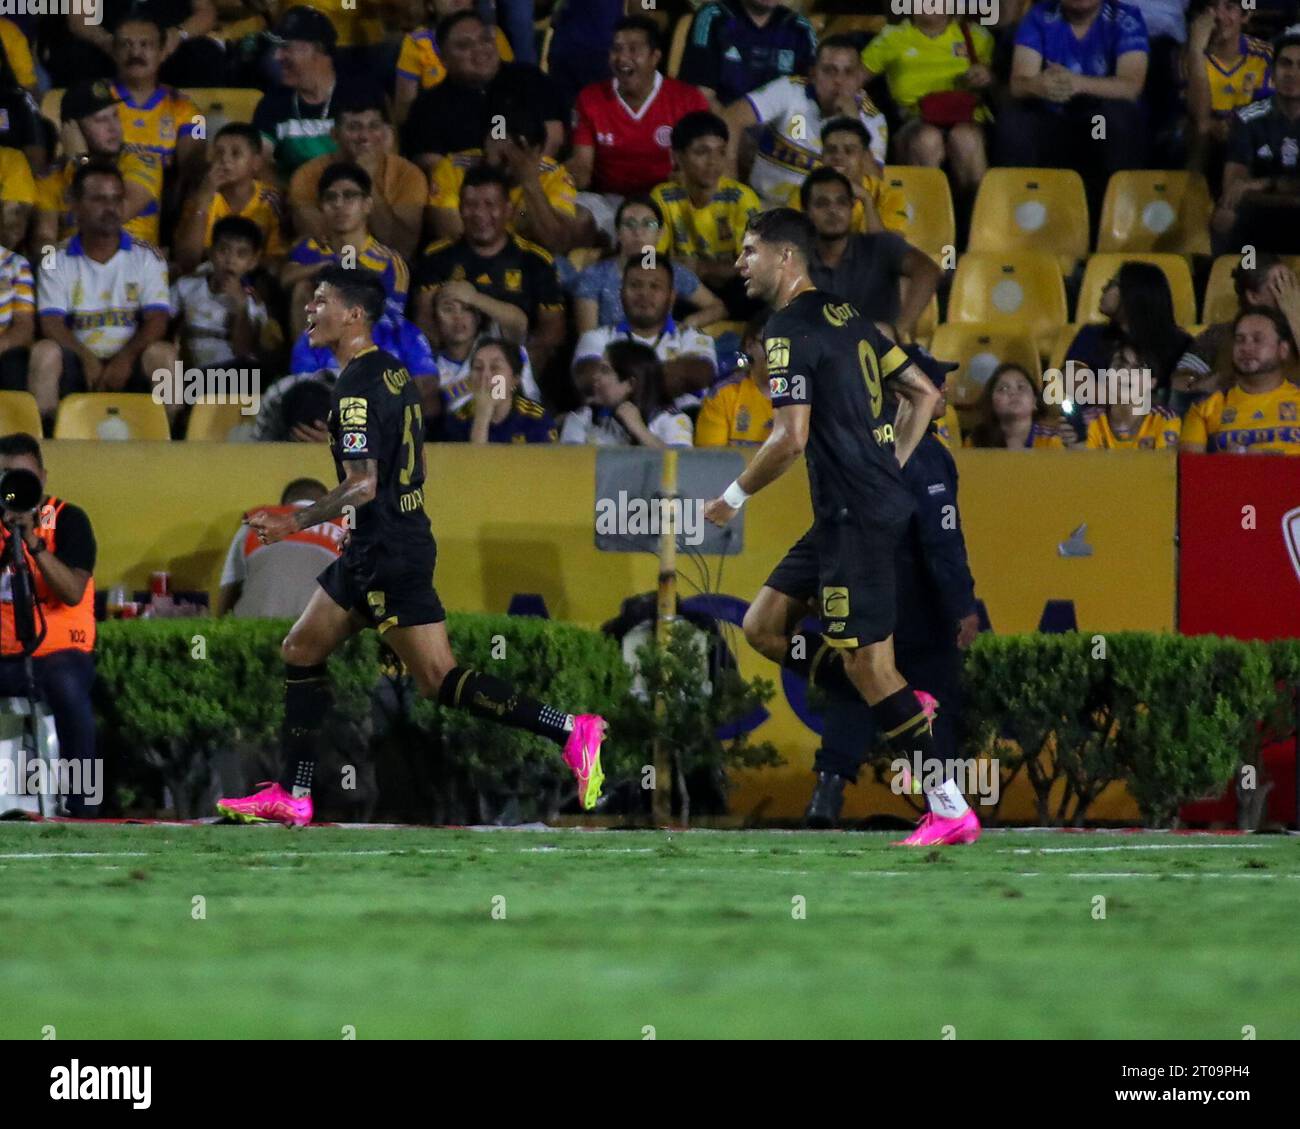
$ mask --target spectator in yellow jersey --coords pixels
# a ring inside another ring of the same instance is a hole
[[[665,218],[660,250],[670,251],[675,261],[696,274],[715,293],[723,299],[730,317],[743,320],[756,314],[756,302],[746,296],[735,265],[748,221],[762,209],[757,196],[750,187],[726,175],[729,128],[719,116],[707,111],[695,111],[684,115],[672,129],[672,152],[675,169],[674,179],[657,185],[650,194]]]
[[[536,108],[517,103],[508,104],[483,140],[482,146],[442,157],[432,169],[428,194],[429,220],[438,239],[456,239],[461,236],[460,193],[467,171],[484,163],[499,169],[509,177],[511,213],[509,231],[541,246],[556,256],[570,250],[575,233],[577,187],[566,166],[542,154],[547,136],[544,123]]]
[[[1286,321],[1274,309],[1258,308],[1240,312],[1235,320],[1232,359],[1233,381],[1231,386],[1192,406],[1182,424],[1180,451],[1300,455],[1300,388],[1285,379],[1282,369],[1296,352]]]
[[[319,181],[326,168],[340,161],[357,164],[369,174],[372,186],[372,208],[368,226],[376,239],[408,259],[414,254],[419,240],[428,184],[420,168],[393,151],[393,133],[382,98],[363,90],[357,97],[339,103],[332,131],[338,151],[312,158],[297,169],[289,183],[288,200],[297,234],[325,239],[326,226],[316,198]]]
[[[1238,0],[1205,0],[1189,22],[1183,66],[1187,89],[1192,165],[1209,176],[1212,192],[1217,195],[1228,134],[1235,111],[1271,94],[1272,46],[1243,32],[1246,13]]]
[[[994,45],[991,33],[981,24],[956,18],[943,11],[928,15],[918,11],[909,18],[887,26],[865,47],[861,58],[870,78],[883,73],[895,102],[905,119],[895,138],[896,159],[902,164],[940,167],[946,163],[958,193],[973,193],[988,166],[983,126],[990,116],[979,98],[995,83],[991,66]]]
[[[429,23],[405,35],[402,42],[397,64],[397,75],[394,93],[395,115],[399,123],[404,122],[417,95],[422,90],[437,86],[446,78],[447,70],[439,54],[435,29],[442,20],[456,12],[473,10],[474,0],[427,0],[425,8]],[[492,27],[498,57],[503,62],[514,61],[514,54],[508,40],[500,27]]]
[[[0,244],[10,247],[25,246],[29,221],[36,201],[36,186],[27,157],[21,150],[6,146],[0,146]]]
[[[197,172],[202,165],[206,141],[194,133],[199,111],[194,102],[179,90],[159,83],[158,74],[163,58],[163,32],[159,24],[147,16],[134,14],[119,24],[114,35],[114,58],[117,65],[117,75],[113,90],[119,100],[117,110],[122,122],[126,151],[152,155],[161,161],[166,169],[177,169],[184,176]]]
[[[24,33],[12,19],[0,17],[0,49],[3,53],[17,85],[30,94],[34,95],[38,93],[37,79],[30,45]]]
[[[888,231],[903,234],[908,226],[907,201],[901,190],[892,188],[884,178],[873,175],[874,162],[870,152],[870,136],[859,120],[841,117],[833,119],[822,128],[822,164],[842,174],[849,181],[853,194],[851,234],[871,234]],[[791,198],[790,206],[799,210],[802,206],[801,197],[797,194]]]
[[[34,257],[39,256],[41,248],[67,240],[75,231],[75,207],[70,187],[79,168],[89,163],[114,165],[120,171],[125,187],[124,212],[126,231],[136,240],[157,244],[164,174],[161,160],[152,153],[127,151],[124,146],[124,131],[117,107],[119,100],[106,81],[82,83],[67,90],[61,104],[67,160],[37,181],[37,214],[32,226],[30,244]]]
[[[1150,411],[1143,411],[1143,405],[1131,402],[1137,397],[1121,395],[1113,397],[1107,396],[1108,402],[1103,405],[1086,409],[1083,414],[1086,433],[1084,446],[1088,449],[1108,450],[1125,449],[1177,449],[1181,422],[1176,412],[1159,404],[1149,405]],[[1110,369],[1125,373],[1143,373],[1147,389],[1151,384],[1152,360],[1130,345],[1120,345],[1110,359]],[[1122,393],[1125,385],[1116,383],[1115,388]]]
[[[212,244],[215,225],[227,216],[238,216],[251,220],[261,232],[264,261],[274,269],[287,252],[282,200],[275,186],[256,178],[262,164],[260,132],[247,123],[231,122],[221,129],[212,143],[212,159],[202,180],[185,202],[173,243],[173,258],[183,274],[196,268]]]
[[[1056,425],[1049,421],[1049,411],[1043,400],[1041,390],[1026,371],[1019,366],[1009,362],[1001,365],[991,374],[980,396],[977,420],[962,446],[976,448],[1030,449],[1062,449],[1073,441],[1073,431],[1068,424]]]
[[[747,325],[742,342],[743,367],[726,380],[713,387],[706,396],[696,421],[694,438],[696,447],[760,447],[771,432],[773,417],[763,337],[763,319],[757,319]]]

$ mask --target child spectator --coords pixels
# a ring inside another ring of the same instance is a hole
[[[653,349],[639,342],[625,340],[610,343],[594,365],[589,405],[569,414],[565,419],[560,438],[562,443],[604,446],[644,446],[657,449],[693,446],[693,429],[690,417],[675,407],[663,383],[662,366]]]
[[[1041,391],[1024,369],[1012,363],[1003,363],[992,373],[985,385],[978,404],[978,420],[963,443],[965,447],[983,448],[1062,449],[1074,442],[1073,429],[1067,424],[1060,425],[1059,430],[1047,423],[1048,410],[1042,398]]]

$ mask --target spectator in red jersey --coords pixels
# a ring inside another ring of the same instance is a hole
[[[301,530],[276,544],[264,545],[246,523],[241,524],[230,546],[222,572],[216,615],[246,618],[292,617],[300,614],[317,586],[316,579],[320,572],[340,555],[346,530],[342,517]],[[328,491],[320,481],[301,477],[289,483],[283,491],[279,507],[260,507],[270,513],[287,512],[310,505],[324,496]]]
[[[633,16],[619,21],[610,52],[612,79],[583,88],[574,110],[573,154],[567,164],[580,191],[578,203],[591,217],[596,229],[614,242],[614,215],[622,196],[646,193],[672,176],[671,140],[673,127],[687,113],[710,108],[704,94],[697,88],[661,74],[657,68],[663,56],[658,26],[647,17]]]

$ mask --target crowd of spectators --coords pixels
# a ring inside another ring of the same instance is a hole
[[[1236,317],[1210,326],[1178,325],[1165,274],[1147,262],[1124,262],[1065,354],[1089,369],[1136,367],[1150,374],[1155,411],[1134,415],[1121,404],[1064,417],[1026,365],[1001,364],[960,419],[951,412],[940,432],[952,443],[992,447],[1163,448],[1300,453],[1295,335],[1300,326],[1300,287],[1285,256],[1300,246],[1300,36],[1285,5],[1244,8],[1233,0],[1009,0],[994,23],[918,11],[876,27],[819,13],[817,0],[788,7],[771,0],[721,0],[673,9],[690,23],[669,67],[668,22],[625,0],[375,2],[283,5],[270,0],[103,0],[100,23],[81,15],[0,17],[0,388],[30,391],[49,434],[62,398],[76,391],[151,391],[157,370],[241,368],[259,373],[262,392],[254,439],[324,442],[335,358],[306,342],[304,308],[325,263],[377,271],[390,298],[376,341],[402,358],[421,392],[427,437],[434,441],[753,446],[770,428],[762,348],[763,310],[747,296],[734,264],[749,217],[775,205],[804,209],[818,234],[813,277],[904,341],[927,340],[957,262],[938,262],[906,237],[917,202],[886,167],[925,166],[946,174],[963,247],[975,197],[991,165],[1075,169],[1083,180],[1094,231],[1110,177],[1123,169],[1188,168],[1204,174],[1215,196],[1209,231],[1215,252],[1239,254]],[[249,120],[214,121],[200,106],[206,86],[258,90]],[[176,435],[183,434],[184,405],[168,404]]]

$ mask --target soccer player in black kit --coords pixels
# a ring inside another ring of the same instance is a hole
[[[779,207],[750,219],[737,265],[748,295],[774,307],[765,327],[765,345],[774,417],[771,433],[752,461],[721,497],[706,503],[705,517],[724,526],[751,495],[777,479],[805,451],[814,524],[777,567],[746,615],[746,635],[763,653],[834,695],[866,699],[881,734],[907,762],[935,763],[930,710],[896,668],[893,645],[896,610],[896,557],[915,506],[900,469],[926,432],[940,394],[923,371],[848,302],[815,288],[808,277],[816,235],[806,215]],[[980,825],[953,781],[924,790],[930,810],[906,845],[974,842]],[[824,632],[821,645],[811,645],[793,631],[808,609],[804,601],[786,593],[811,588],[809,577],[815,575]],[[885,384],[899,395],[898,408],[892,425],[885,417]],[[751,618],[783,629],[755,631]]]
[[[319,576],[319,587],[281,645],[286,668],[284,731],[285,777],[248,797],[218,800],[220,813],[244,821],[306,825],[312,818],[311,788],[321,729],[332,701],[325,661],[350,635],[373,626],[407,666],[422,697],[552,739],[577,777],[580,802],[587,810],[595,805],[603,778],[599,752],[607,723],[597,715],[574,715],[524,696],[495,676],[458,666],[450,648],[443,609],[433,584],[437,548],[424,507],[423,423],[420,397],[401,361],[372,344],[372,328],[383,312],[386,294],[378,274],[330,265],[319,274],[317,287],[307,307],[310,344],[329,348],[343,367],[333,390],[328,426],[339,485],[318,502],[289,514],[252,513],[247,522],[265,544],[321,522],[348,514],[350,533],[341,556]]]

